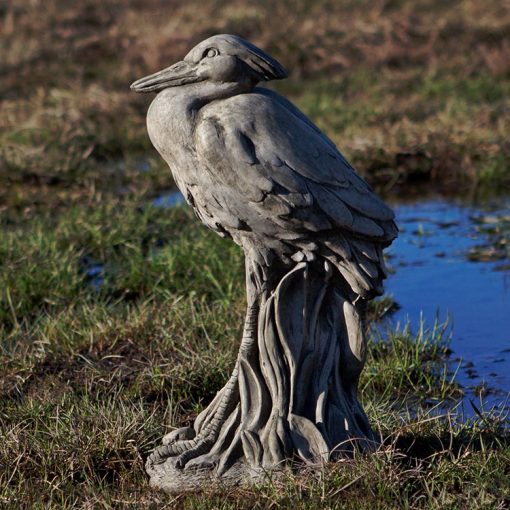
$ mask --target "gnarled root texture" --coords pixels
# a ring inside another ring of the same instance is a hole
[[[294,458],[314,465],[347,454],[354,448],[373,449],[375,442],[367,418],[357,398],[357,384],[365,359],[365,342],[361,318],[358,308],[344,297],[333,282],[331,265],[319,269],[304,261],[289,271],[273,286],[258,284],[253,276],[254,292],[248,292],[248,311],[238,359],[231,378],[210,404],[197,418],[193,428],[179,429],[165,438],[163,446],[156,449],[147,460],[147,470],[151,477],[151,484],[170,492],[194,490],[208,483],[240,483],[260,480],[267,473],[282,468],[286,461]]]

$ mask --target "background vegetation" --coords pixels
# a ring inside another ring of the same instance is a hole
[[[226,380],[234,360],[244,306],[242,255],[236,247],[206,231],[184,208],[166,210],[153,206],[153,198],[174,188],[170,172],[151,147],[144,126],[149,98],[130,93],[129,84],[135,79],[175,62],[201,39],[218,32],[240,33],[275,56],[292,72],[289,81],[274,84],[325,130],[365,177],[383,193],[404,196],[436,189],[444,193],[469,193],[506,188],[510,182],[510,6],[507,2],[438,0],[240,1],[20,0],[0,3],[0,365],[0,506],[15,508],[267,508],[504,508],[509,502],[510,455],[505,417],[482,413],[478,419],[460,422],[433,405],[461,394],[447,363],[447,334],[442,328],[390,331],[384,340],[374,335],[361,389],[365,406],[384,443],[376,455],[351,459],[317,473],[301,473],[261,487],[173,498],[150,492],[143,468],[145,457],[170,427],[189,423]],[[372,310],[375,316],[385,309],[384,302]]]

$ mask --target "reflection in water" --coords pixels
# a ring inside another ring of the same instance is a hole
[[[93,288],[96,292],[100,292],[104,284],[105,278],[105,273],[103,264],[98,262],[89,256],[84,256],[81,260],[82,272],[84,273],[87,284]]]
[[[178,206],[186,203],[183,195],[178,191],[171,191],[167,193],[160,195],[153,200],[151,204],[155,207],[164,208],[170,208]]]
[[[458,382],[466,387],[486,386],[490,391],[485,398],[487,405],[503,404],[510,390],[510,270],[505,269],[500,256],[493,260],[481,258],[474,262],[472,255],[474,249],[478,250],[485,244],[490,252],[491,237],[479,226],[485,212],[489,208],[491,216],[505,221],[510,210],[510,198],[488,208],[480,208],[437,199],[419,201],[409,205],[395,205],[397,221],[401,230],[400,236],[388,250],[389,264],[396,271],[386,282],[386,292],[393,295],[401,307],[390,320],[404,322],[408,319],[417,330],[421,314],[428,325],[432,326],[437,315],[444,321],[448,317],[453,326],[453,334],[450,346],[453,351],[453,359],[461,358],[461,369],[457,376]]]

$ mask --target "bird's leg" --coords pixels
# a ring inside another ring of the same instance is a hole
[[[256,343],[257,325],[259,306],[257,297],[252,288],[248,288],[248,305],[242,338],[236,363],[230,379],[222,390],[219,403],[215,405],[214,410],[203,421],[200,425],[200,429],[194,438],[172,441],[155,449],[147,461],[152,464],[160,464],[170,457],[178,457],[175,463],[176,468],[183,468],[190,460],[205,454],[209,452],[217,439],[223,424],[235,409],[239,399],[238,385],[239,367],[242,360],[249,359],[252,355],[253,348]],[[215,404],[213,400],[211,406]],[[207,408],[204,413],[208,412]]]

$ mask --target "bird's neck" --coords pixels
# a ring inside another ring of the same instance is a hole
[[[204,81],[177,87],[170,87],[160,92],[151,105],[148,114],[148,122],[149,134],[152,142],[165,159],[171,158],[170,147],[175,154],[179,151],[179,147],[187,147],[191,153],[195,150],[193,143],[195,128],[199,118],[199,113],[201,108],[214,101],[225,99],[252,90],[255,84],[247,80],[246,82],[234,82],[224,83]]]
[[[190,101],[189,105],[192,110],[197,111],[204,106],[212,101],[224,99],[240,94],[250,92],[256,84],[247,79],[246,81],[236,82],[228,82],[224,83],[204,81],[194,84],[194,88],[190,87],[189,96]]]
[[[220,82],[203,81],[178,87],[173,87],[163,90],[160,95],[163,100],[169,104],[181,122],[186,121],[181,126],[185,129],[189,130],[186,136],[193,132],[198,111],[204,106],[214,101],[228,98],[233,96],[251,91],[254,87],[256,83],[252,80],[247,78],[245,81],[220,83]]]
[[[195,128],[199,118],[200,109],[211,102],[231,97],[243,93],[249,92],[254,86],[254,82],[238,83],[221,83],[204,81],[183,86],[167,88],[160,92],[151,105],[148,112],[147,125],[150,138],[153,144],[161,155],[175,172],[174,176],[178,182],[177,169],[181,169],[180,174],[193,172],[194,164],[192,160],[195,152],[194,137]],[[190,167],[187,172],[182,172],[185,167]]]

